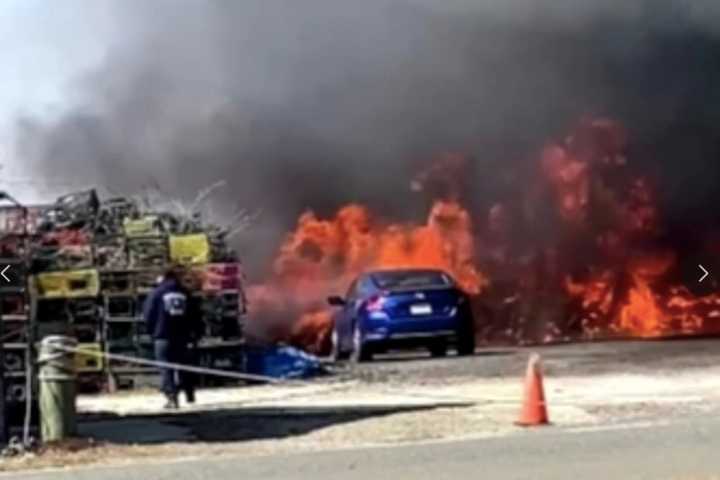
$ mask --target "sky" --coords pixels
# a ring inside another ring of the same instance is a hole
[[[663,201],[679,220],[705,218],[707,204],[715,203],[720,151],[717,127],[720,122],[720,1],[711,0],[360,0],[0,0],[0,41],[4,47],[0,85],[0,184],[26,203],[46,201],[79,188],[100,187],[102,194],[127,194],[158,185],[164,193],[184,199],[223,178],[233,185],[216,198],[220,216],[239,206],[264,213],[247,242],[272,249],[305,209],[326,217],[346,202],[360,202],[392,219],[422,221],[426,205],[407,187],[418,166],[445,152],[465,152],[474,158],[473,199],[478,211],[499,198],[515,198],[536,153],[547,141],[560,138],[583,115],[609,116],[630,128],[632,167],[651,171],[662,185]]]
[[[601,42],[620,52],[612,62],[643,52],[648,46],[643,33],[645,17],[659,9],[666,13],[655,23],[666,23],[663,28],[716,33],[720,30],[720,2],[675,0],[672,7],[655,8],[652,0],[408,0],[335,3],[311,0],[300,8],[293,2],[149,0],[0,0],[0,41],[4,48],[0,84],[0,187],[22,188],[21,196],[52,198],[58,189],[46,188],[51,181],[67,191],[80,177],[40,178],[14,149],[15,127],[19,118],[30,116],[49,124],[68,110],[83,113],[76,105],[98,106],[99,101],[86,101],[88,95],[143,96],[131,76],[156,62],[175,75],[167,94],[204,89],[202,102],[195,102],[189,111],[172,111],[173,116],[194,116],[193,107],[240,100],[259,103],[269,109],[290,109],[282,115],[289,119],[293,111],[329,132],[321,138],[359,138],[366,129],[369,133],[352,145],[342,145],[341,152],[377,146],[374,117],[386,109],[386,117],[425,116],[438,110],[435,104],[423,111],[418,101],[398,106],[396,101],[424,81],[429,90],[469,85],[467,78],[472,72],[479,112],[492,103],[493,88],[523,90],[531,77],[552,96],[563,89],[542,86],[543,81],[560,86],[565,77],[582,77],[587,69],[561,70],[562,55],[549,48],[546,58],[523,54],[522,39],[505,36],[507,29],[524,29],[531,24],[540,37],[544,30],[569,32],[570,37],[608,19],[625,26],[626,34],[620,37],[609,30]],[[340,114],[310,111],[309,100],[296,107],[295,99],[311,99],[321,92],[330,92],[334,82],[344,85],[364,74],[362,61],[371,69],[379,65],[389,73],[396,65],[407,72],[408,81],[395,74],[389,85],[373,78],[356,80],[355,91],[365,88],[379,98],[386,89],[390,98],[371,101],[334,100]],[[462,21],[503,25],[495,42],[477,28]],[[332,40],[321,35],[328,23],[343,21]],[[225,27],[212,6],[223,5],[231,14]],[[395,136],[419,138],[427,133],[408,130]],[[454,40],[446,25],[460,26],[459,42]],[[609,89],[605,78],[587,89]],[[439,49],[439,53],[418,51],[418,44]],[[144,55],[147,45],[158,46],[160,53]],[[197,71],[181,71],[189,62],[198,62]],[[153,156],[155,145],[140,150],[140,155]],[[390,5],[406,8],[410,16],[398,14]],[[450,124],[446,130],[459,131],[463,122]],[[493,115],[471,128],[487,127]],[[96,84],[87,84],[93,72],[99,72]],[[570,88],[588,80],[570,78]],[[391,121],[393,129],[409,122]],[[425,27],[422,22],[435,15],[436,19]],[[241,89],[229,84],[240,78]],[[498,126],[513,119],[498,118]],[[547,116],[537,107],[538,118]],[[351,135],[340,127],[347,123]],[[604,68],[600,61],[590,67]],[[458,21],[444,22],[453,15]],[[511,54],[502,53],[509,44]],[[342,78],[352,72],[354,79]],[[518,96],[508,95],[509,103]]]
[[[29,202],[52,196],[56,188],[63,188],[68,181],[56,182],[34,176],[13,150],[13,125],[20,115],[59,116],[72,105],[78,76],[100,63],[106,54],[115,36],[112,4],[105,0],[97,0],[71,3],[62,1],[24,0],[0,0],[0,43],[3,47],[0,81],[0,164],[2,168],[0,187],[10,189],[19,197]],[[47,186],[52,186],[53,193],[48,191]]]

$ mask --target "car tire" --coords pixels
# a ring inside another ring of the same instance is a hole
[[[372,361],[373,354],[369,345],[363,342],[361,329],[357,322],[353,330],[353,349],[351,355],[351,360],[355,363],[367,362]]]
[[[345,352],[343,352],[340,346],[339,335],[336,329],[334,327],[331,334],[331,350],[330,357],[333,362],[337,362],[345,360],[348,358],[348,354]]]
[[[448,347],[447,342],[443,341],[438,341],[430,344],[429,349],[431,356],[435,358],[439,358],[447,356]]]

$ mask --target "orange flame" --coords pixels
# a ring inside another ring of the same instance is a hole
[[[629,291],[627,303],[621,308],[617,324],[620,331],[629,332],[637,336],[646,337],[655,337],[669,331],[668,316],[660,306],[658,295],[652,287],[654,282],[665,273],[675,262],[674,256],[670,251],[657,256],[635,259],[629,267],[629,273],[632,279],[633,285]]]
[[[482,332],[521,342],[538,330],[540,342],[571,337],[570,330],[587,339],[611,336],[652,337],[681,334],[720,333],[720,293],[697,297],[677,281],[680,254],[662,242],[661,215],[651,179],[631,173],[625,153],[628,142],[625,130],[612,120],[587,118],[580,121],[567,138],[545,145],[530,170],[536,178],[520,188],[523,193],[489,201],[485,210],[470,212],[463,202],[469,158],[459,154],[446,154],[412,179],[410,187],[435,199],[424,224],[394,223],[357,204],[345,205],[332,218],[320,219],[312,212],[303,213],[278,252],[270,280],[249,290],[252,311],[274,338],[285,338],[316,351],[326,350],[331,317],[323,302],[326,295],[342,293],[356,276],[369,269],[419,267],[441,268],[453,275],[464,290],[475,296],[475,308],[482,311]],[[473,225],[473,219],[484,219],[481,226]]]
[[[432,207],[425,225],[389,224],[373,217],[365,207],[355,204],[342,207],[332,219],[320,219],[310,211],[299,217],[297,228],[286,239],[274,264],[273,277],[266,284],[251,288],[249,293],[257,316],[266,322],[273,317],[292,321],[285,327],[286,333],[294,342],[315,350],[323,350],[330,324],[330,313],[324,306],[326,295],[343,293],[354,278],[366,270],[393,268],[440,268],[455,276],[461,288],[472,294],[479,294],[488,283],[476,265],[471,219],[468,212],[455,201],[437,201]]]

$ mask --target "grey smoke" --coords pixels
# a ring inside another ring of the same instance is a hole
[[[477,160],[472,201],[481,207],[493,198],[518,195],[515,172],[547,138],[558,135],[583,113],[617,117],[630,128],[637,165],[650,170],[662,184],[668,211],[676,218],[700,219],[714,195],[720,149],[720,4],[709,0],[693,2],[555,0],[541,1],[402,0],[340,1],[255,0],[229,1],[152,0],[109,2],[117,23],[110,50],[101,66],[80,74],[72,92],[75,106],[60,118],[25,117],[18,120],[18,151],[34,170],[55,179],[71,177],[119,191],[134,191],[157,180],[167,191],[190,197],[199,189],[222,178],[231,184],[217,207],[231,212],[237,206],[264,211],[260,224],[240,242],[246,260],[258,272],[300,211],[311,207],[325,214],[347,201],[365,201],[390,216],[418,217],[424,206],[408,189],[409,176],[419,163],[443,151],[467,151]],[[82,16],[84,1],[65,2]]]

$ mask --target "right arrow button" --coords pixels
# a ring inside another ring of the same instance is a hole
[[[702,275],[699,279],[698,282],[700,283],[710,274],[702,264],[698,264],[699,269],[702,271]]]

